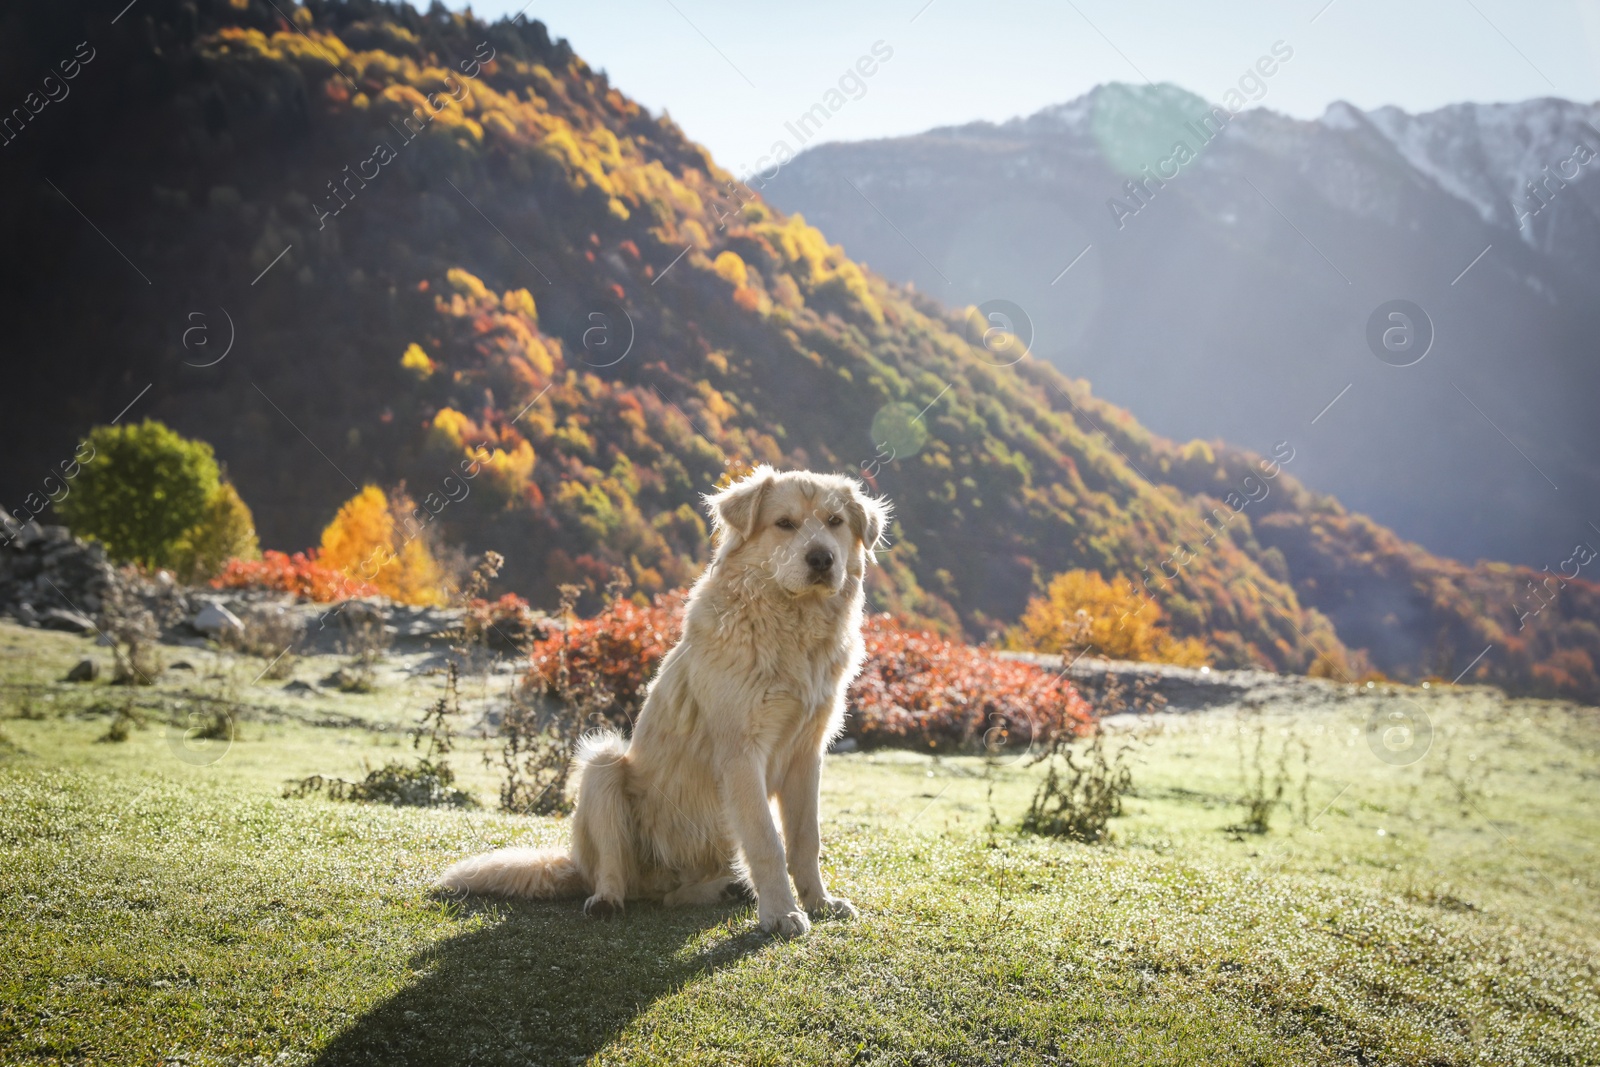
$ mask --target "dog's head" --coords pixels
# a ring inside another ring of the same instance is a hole
[[[830,596],[838,594],[851,579],[859,580],[874,548],[880,544],[889,522],[889,502],[867,495],[857,481],[846,477],[802,471],[779,472],[764,465],[707,499],[717,537],[717,563],[757,569],[789,596]]]

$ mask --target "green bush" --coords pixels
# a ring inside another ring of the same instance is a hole
[[[92,428],[79,452],[91,454],[78,475],[73,492],[55,506],[74,533],[102,543],[113,560],[176,570],[189,580],[212,577],[231,557],[251,558],[259,554],[252,517],[235,490],[222,477],[210,444],[186,439],[160,422],[148,419],[137,425]]]

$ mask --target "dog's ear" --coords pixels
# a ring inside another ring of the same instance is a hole
[[[851,480],[849,498],[845,510],[854,533],[862,542],[869,555],[882,543],[890,522],[892,506],[886,499],[867,495],[857,482]]]
[[[776,470],[765,464],[758,466],[745,477],[714,494],[708,495],[706,499],[719,542],[726,540],[729,534],[736,534],[743,539],[751,536],[758,521],[764,497],[776,480]]]

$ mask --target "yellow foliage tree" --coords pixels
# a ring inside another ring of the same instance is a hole
[[[535,301],[528,289],[524,288],[516,290],[507,291],[502,297],[501,304],[506,311],[523,313],[531,320],[536,321],[538,317]]]
[[[412,342],[403,354],[401,361],[401,367],[409,372],[419,379],[425,379],[431,376],[436,368],[434,362],[418,344]]]
[[[713,262],[713,269],[715,273],[736,288],[746,286],[748,279],[747,266],[739,255],[731,250],[725,250],[718,255]]]
[[[222,481],[207,503],[204,517],[180,539],[174,551],[176,571],[183,580],[194,583],[207,580],[220,574],[230,559],[254,560],[262,557],[251,512],[230,482]]]
[[[444,407],[435,414],[431,429],[431,437],[447,451],[464,451],[467,447],[467,437],[477,433],[476,427],[468,416],[452,408]]]
[[[481,451],[477,453],[487,475],[487,483],[509,498],[522,492],[530,481],[536,461],[534,450],[526,440],[520,440],[507,451],[497,447],[486,452]]]
[[[1115,659],[1163,662],[1186,666],[1201,666],[1208,660],[1204,644],[1196,638],[1175,639],[1161,623],[1162,611],[1152,599],[1140,595],[1133,582],[1120,574],[1109,582],[1098,573],[1074,569],[1053,577],[1044,596],[1032,598],[1017,625],[1007,636],[1007,644],[1014,649],[1071,655],[1083,652]]]
[[[415,510],[414,502],[402,492],[397,492],[393,501],[379,488],[369,485],[344,504],[322,535],[319,562],[359,580],[370,582],[384,595],[398,602],[421,605],[443,605],[449,597],[449,578],[413,519],[404,523],[408,530],[402,532],[400,519],[408,519]]]
[[[464,269],[453,267],[447,270],[447,281],[452,288],[475,302],[488,303],[492,305],[499,302],[479,278]]]

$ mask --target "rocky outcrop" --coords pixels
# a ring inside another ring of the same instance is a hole
[[[458,609],[405,605],[380,597],[355,598],[338,603],[322,604],[301,600],[286,594],[257,591],[204,589],[190,591],[189,599],[194,611],[183,630],[206,634],[218,626],[231,630],[230,617],[242,627],[246,636],[260,628],[297,633],[296,651],[302,653],[346,653],[358,646],[408,652],[445,648],[462,625],[463,612]]]
[[[1332,699],[1350,687],[1323,680],[1259,670],[1218,670],[1207,667],[1191,668],[1155,663],[1112,660],[1084,656],[1065,665],[1067,675],[1092,705],[1115,684],[1127,695],[1142,683],[1164,699],[1167,711],[1189,711],[1227,705],[1249,705],[1273,699],[1317,700]],[[1004,652],[1000,655],[1056,671],[1064,669],[1061,656],[1022,652]]]
[[[164,571],[145,576],[113,566],[100,545],[74,538],[65,527],[18,522],[0,509],[0,614],[27,626],[91,634],[105,624],[98,619],[114,586],[149,611],[164,644],[197,644],[216,639],[237,645],[282,634],[301,653],[344,653],[354,646],[391,648],[405,652],[443,649],[459,636],[466,614],[462,609],[403,605],[378,597],[357,598],[334,604],[316,604],[281,593],[182,586]],[[490,644],[500,652],[515,652],[527,634],[491,627]],[[537,636],[558,623],[538,612],[525,623]]]
[[[18,524],[10,514],[0,509],[0,612],[9,615],[22,624],[85,632],[93,628],[92,618],[100,611],[107,590],[118,578],[115,567],[107,560],[103,547],[74,538],[65,527],[42,525],[33,521]]]

